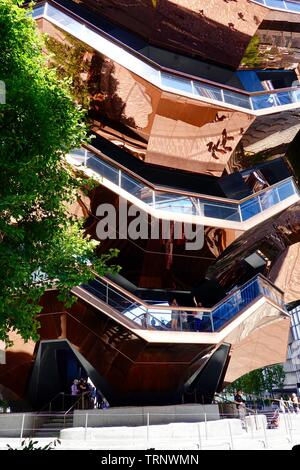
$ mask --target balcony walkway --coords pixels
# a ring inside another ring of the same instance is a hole
[[[289,177],[258,192],[238,200],[184,191],[156,186],[119,164],[102,153],[90,147],[75,150],[66,157],[69,163],[100,182],[104,186],[156,218],[196,224],[244,231],[249,229],[270,217],[286,209],[300,199],[300,194],[293,177]]]
[[[74,12],[52,1],[40,4],[34,9],[32,15],[34,19],[43,18],[65,31],[132,72],[141,77],[161,90],[190,98],[194,100],[213,104],[234,110],[241,111],[253,116],[266,115],[287,110],[300,108],[300,87],[297,86],[268,91],[250,92],[196,77],[161,66],[149,59],[132,48],[118,38],[113,36],[115,30],[111,30],[109,34],[74,13]],[[277,0],[265,0],[274,5],[282,4],[297,5],[292,2],[285,2]]]
[[[277,319],[282,316],[289,318],[283,299],[283,292],[278,289],[268,280],[263,276],[259,274],[243,285],[235,289],[212,308],[177,306],[170,305],[168,301],[158,301],[152,300],[146,302],[125,289],[120,287],[114,282],[104,277],[95,279],[89,283],[72,289],[73,294],[121,323],[126,327],[149,341],[154,338],[163,342],[163,337],[166,333],[166,341],[175,341],[183,342],[187,340],[187,335],[191,335],[190,340],[195,343],[197,335],[200,343],[207,343],[217,344],[236,327],[263,305],[271,305],[272,315],[266,307],[264,310],[266,317]],[[142,330],[146,330],[144,335]]]

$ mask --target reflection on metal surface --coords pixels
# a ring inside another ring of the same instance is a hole
[[[250,126],[240,142],[246,152],[254,154],[261,152],[268,153],[274,149],[281,154],[285,153],[289,143],[293,141],[294,138],[300,130],[300,121],[298,112],[286,111],[277,114],[261,117],[257,117],[255,121]]]
[[[151,43],[167,49],[235,67],[239,65],[245,49],[250,39],[255,33],[258,26],[268,13],[267,9],[260,5],[243,0],[227,3],[222,0],[213,0],[202,2],[192,2],[188,0],[169,0],[158,2],[155,9],[152,2],[147,0],[133,0],[129,2],[120,2],[116,0],[82,0],[80,4],[101,15],[109,18],[115,23],[122,25],[144,37]]]
[[[17,399],[24,398],[26,394],[26,389],[28,377],[31,371],[35,343],[31,340],[26,343],[23,340],[16,332],[10,331],[9,338],[14,344],[13,346],[6,349],[5,354],[5,361],[2,365],[0,362],[0,384],[8,389],[9,394],[12,392],[17,395]],[[9,397],[5,398],[9,400]]]
[[[57,41],[68,43],[67,32],[94,48],[94,52],[85,54],[83,63],[90,54],[90,70],[81,74],[81,80],[85,81],[90,99],[90,116],[95,124],[93,130],[141,159],[156,164],[215,174],[220,176],[232,152],[257,115],[284,110],[298,108],[298,88],[251,93],[210,83],[181,77],[155,69],[120,46],[106,38],[99,39],[93,30],[50,5],[36,9],[36,17],[43,17],[50,21],[39,20],[41,29],[53,35]],[[224,145],[220,144],[224,131],[231,141]],[[64,33],[55,28],[49,21],[64,29]],[[78,42],[78,49],[83,49],[82,43]]]
[[[47,40],[47,47],[52,53],[51,60],[63,76],[71,76],[76,86],[73,90],[75,100],[85,105],[89,102],[89,116],[92,122],[92,129],[101,136],[122,147],[135,156],[148,162],[170,167],[215,174],[220,176],[234,148],[255,117],[245,113],[226,109],[219,103],[213,104],[197,102],[190,97],[185,97],[163,91],[116,62],[108,58],[57,28],[47,21],[41,19],[40,28],[52,38]],[[73,66],[74,56],[78,63],[75,73]],[[63,67],[60,59],[62,55],[65,57]],[[84,67],[84,72],[79,71]]]
[[[257,312],[258,316],[270,315],[270,321],[264,325],[262,324],[248,333],[250,334],[232,344],[230,361],[224,381],[227,382],[232,382],[238,378],[251,371],[265,366],[285,362],[287,351],[287,346],[290,327],[290,320],[276,317],[270,306],[263,306],[263,312]],[[228,340],[233,339],[231,334]],[[270,310],[265,311],[266,307]]]
[[[300,242],[299,242],[287,247],[277,259],[273,263],[268,278],[284,291],[284,298],[286,304],[300,299]]]
[[[286,287],[291,284],[291,265],[283,261],[290,244],[300,241],[300,207],[298,190],[292,178],[285,179],[261,190],[256,187],[248,198],[233,200],[155,187],[112,162],[94,154],[91,146],[85,150],[74,152],[68,160],[92,176],[98,175],[106,189],[101,188],[87,210],[82,204],[80,215],[86,215],[93,211],[97,197],[111,197],[115,204],[122,197],[156,217],[205,224],[205,246],[198,257],[200,267],[188,276],[183,269],[179,276],[169,275],[181,248],[177,252],[171,236],[164,243],[158,239],[159,249],[165,256],[161,264],[154,263],[154,257],[132,256],[133,250],[124,250],[132,276],[140,276],[142,285],[153,286],[159,280],[164,291],[159,301],[152,291],[152,300],[144,301],[105,277],[72,289],[78,300],[68,311],[57,301],[55,292],[48,292],[42,301],[44,309],[40,316],[42,340],[67,339],[101,375],[113,391],[114,404],[148,403],[165,400],[180,403],[183,384],[202,370],[213,353],[225,342],[231,347],[231,357],[225,380],[230,382],[253,369],[285,360],[289,318],[285,309],[283,295],[269,280],[256,273],[260,270]],[[59,69],[60,76],[72,76],[73,96],[78,103],[88,107],[92,130],[144,162],[221,176],[239,141],[247,151],[256,151],[288,143],[298,130],[297,117],[289,111],[300,107],[299,87],[255,93],[249,93],[161,67],[102,31],[52,2],[36,7],[34,14],[41,30],[49,34],[46,43],[50,63]],[[113,11],[114,1],[98,0],[96,7],[103,7],[103,14],[126,23],[129,19],[141,33],[152,32],[148,39],[162,43],[166,37],[166,48],[173,42],[173,48],[236,66],[249,40],[261,22],[270,12],[264,6],[278,7],[279,0],[266,0],[230,2],[213,0],[199,12],[188,0],[159,1],[156,9],[146,0],[126,2]],[[179,291],[178,284],[184,280],[187,284],[204,274],[208,265],[220,255],[211,271],[227,293],[226,297],[212,308],[170,305],[164,274],[168,271],[171,289]],[[0,381],[23,396],[33,357],[33,346],[26,353],[16,344],[8,354],[8,365],[0,365]],[[193,265],[185,257],[185,270],[192,270]],[[151,245],[148,241],[137,246],[147,250]],[[135,13],[143,19],[139,25],[134,22]],[[262,120],[265,124],[263,138],[259,133]],[[95,2],[87,0],[82,4],[92,6]],[[151,18],[165,19],[153,24]],[[240,234],[241,230],[249,230],[248,235]],[[241,5],[247,6],[244,13],[240,11]],[[140,14],[153,11],[151,16]],[[21,385],[16,384],[20,375]]]
[[[224,333],[163,332],[158,330],[131,329],[131,320],[125,318],[117,320],[115,311],[107,304],[103,302],[103,309],[95,308],[88,302],[80,300],[67,311],[57,299],[55,291],[49,291],[42,300],[43,310],[39,317],[41,325],[40,334],[41,340],[53,340],[66,338],[78,350],[103,378],[108,399],[112,405],[132,404],[181,403],[183,384],[204,366],[213,352],[224,340],[224,334],[227,343],[232,344],[232,351],[226,381],[234,380],[237,374],[242,375],[256,366],[260,367],[269,363],[274,359],[279,361],[283,360],[283,350],[282,345],[289,327],[289,322],[273,303],[259,301],[252,305],[252,311],[246,311],[224,328]],[[25,394],[25,385],[31,370],[33,354],[33,348],[26,354],[18,354],[18,349],[22,350],[21,344],[11,351],[6,365],[0,365],[0,375],[1,383],[21,396]],[[259,353],[254,349],[260,345]]]
[[[281,111],[281,106],[295,105],[290,107],[292,109],[299,104],[299,86],[251,93],[239,88],[235,88],[185,75],[181,76],[171,71],[167,72],[156,64],[149,66],[143,56],[136,58],[136,52],[125,44],[89,24],[78,16],[69,11],[46,2],[43,11],[41,6],[32,13],[35,18],[44,18],[61,28],[65,31],[127,69],[164,91],[168,91],[198,100],[221,104],[226,108],[240,109],[255,115],[265,114],[264,110],[268,110],[267,114],[271,112],[274,107]]]
[[[287,247],[300,241],[300,204],[296,203],[280,214],[273,217],[270,220],[263,222],[253,229],[250,229],[247,233],[240,236],[219,258],[209,270],[211,275],[216,277],[225,286],[229,286],[239,277],[243,279],[245,272],[245,266],[244,259],[259,249],[268,258],[269,262],[264,273],[267,275],[274,264],[285,251]]]

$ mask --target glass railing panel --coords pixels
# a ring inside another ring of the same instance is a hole
[[[161,74],[161,84],[166,87],[171,88],[192,94],[193,92],[192,84],[191,80],[183,78],[163,72]]]
[[[41,5],[43,6],[38,6],[33,9],[32,12],[29,13],[34,19],[39,17],[43,15],[44,14],[45,6],[46,5]]]
[[[268,298],[285,310],[285,306],[282,294],[273,286],[263,281],[260,284],[260,290],[263,295],[267,298]]]
[[[194,81],[194,88],[195,94],[204,97],[214,100],[219,101],[224,101],[223,98],[221,89],[217,87],[203,83]]]
[[[139,324],[142,328],[149,329],[180,331],[207,332],[219,331],[223,326],[251,303],[262,295],[271,300],[283,309],[285,309],[282,294],[273,286],[258,276],[234,292],[214,309],[211,313],[198,311],[172,310],[172,306],[167,302],[154,302],[156,308],[143,306],[138,299],[134,300],[129,296],[119,291],[104,281],[98,279],[91,281],[87,284],[80,286],[129,319]]]
[[[62,29],[66,30],[78,38],[83,39],[84,34],[86,31],[84,24],[79,22],[55,8],[48,4],[46,11],[46,16],[51,19],[58,23]]]
[[[96,157],[94,155],[92,152],[87,152],[86,166],[94,171],[111,182],[117,185],[119,184],[119,170]]]
[[[239,212],[237,204],[223,204],[220,202],[203,202],[203,215],[206,217],[221,219],[235,221],[241,221]]]
[[[245,221],[258,214],[262,211],[262,210],[258,196],[248,200],[240,204],[241,216],[243,221]]]
[[[188,313],[187,315],[187,319],[186,326],[188,331],[197,332],[207,332],[209,333],[214,331],[214,329],[212,323],[211,315],[209,314],[201,314],[201,312],[196,312],[193,314]]]
[[[266,0],[267,7],[268,6],[274,8],[286,9],[283,1],[281,0]],[[287,5],[288,7],[290,6],[288,5]]]
[[[264,192],[258,196],[262,210],[265,210],[275,205],[280,202],[279,196],[277,191],[276,188],[274,188]]]
[[[261,95],[255,95],[251,97],[252,104],[254,110],[257,110],[278,106],[278,103],[276,99],[276,94],[271,94],[265,95],[267,94],[263,94]]]
[[[295,194],[296,193],[296,189],[293,183],[294,182],[290,180],[280,185],[276,188],[280,199],[282,201],[287,198]]]
[[[133,178],[126,175],[126,174],[122,173],[121,176],[121,188],[123,189],[132,195],[138,198],[138,199],[142,199],[144,194],[145,190],[148,191],[148,188],[137,180]]]
[[[150,187],[145,185],[135,178],[129,176],[122,172],[112,165],[102,160],[93,153],[84,149],[75,149],[70,152],[70,156],[76,161],[78,165],[82,165],[94,171],[111,182],[117,185],[143,202],[159,210],[177,213],[195,215],[237,222],[245,221],[265,210],[277,204],[281,201],[295,194],[297,190],[292,180],[289,180],[265,191],[257,196],[256,195],[239,204],[216,201],[211,201],[198,197],[191,197],[157,191],[153,191]]]
[[[216,331],[223,327],[225,323],[226,323],[234,317],[243,309],[253,301],[260,295],[260,288],[258,279],[256,278],[248,283],[240,289],[234,293],[225,301],[213,310],[212,314],[213,318],[214,330]]]
[[[286,91],[288,92],[279,92],[275,94],[274,95],[274,99],[276,99],[276,102],[278,106],[291,104],[292,103],[297,103],[300,99],[299,92],[290,92]]]
[[[224,89],[223,92],[225,102],[237,106],[249,109],[251,109],[251,104],[249,95],[245,95],[237,93]]]
[[[85,163],[85,158],[86,152],[84,148],[80,148],[78,149],[74,149],[69,152],[69,154],[72,158],[72,159],[76,160],[77,164],[80,165],[84,165]]]
[[[63,26],[68,26],[73,23],[76,21],[69,16],[63,13],[59,10],[52,6],[48,3],[47,6],[46,12],[47,16]]]
[[[198,312],[192,312],[164,310],[157,310],[149,309],[148,312],[147,324],[147,328],[154,328],[160,330],[184,331],[195,332],[212,332],[213,330],[210,314]]]
[[[162,193],[155,191],[155,209],[160,210],[171,212],[176,212],[194,215],[198,214],[196,208],[189,197],[174,194],[170,193]]]
[[[285,2],[286,4],[287,9],[294,12],[300,13],[300,4],[299,4],[292,2]]]
[[[146,314],[146,309],[142,305],[137,302],[133,301],[131,298],[124,295],[108,285],[97,279],[92,281],[88,284],[82,285],[84,289],[92,294],[100,300],[104,302],[123,315],[130,319],[134,321],[139,317]]]

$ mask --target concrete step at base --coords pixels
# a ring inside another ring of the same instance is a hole
[[[35,431],[34,437],[37,438],[54,437],[59,438],[60,434],[60,433],[58,430],[57,432],[53,431],[48,431],[44,432],[38,431],[36,433]]]

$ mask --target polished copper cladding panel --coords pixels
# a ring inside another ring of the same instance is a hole
[[[290,322],[288,318],[280,318],[274,311],[272,321],[272,307],[269,306],[269,312],[261,312],[264,319],[264,317],[269,315],[269,321],[264,324],[262,320],[260,325],[257,323],[256,327],[237,342],[233,344],[231,348],[229,365],[224,380],[227,384],[234,381],[245,374],[256,369],[277,363],[281,363],[285,361],[287,354],[287,348],[290,326]],[[249,321],[255,323],[255,318],[251,317]],[[226,341],[231,341],[230,334]],[[236,332],[233,332],[232,336],[236,336]]]
[[[4,364],[0,364],[0,384],[7,388],[9,393],[12,392],[16,396],[12,398],[7,397],[7,399],[22,399],[26,394],[28,379],[30,375],[34,360],[33,357],[35,344],[31,341],[24,343],[23,339],[19,335],[14,332],[10,332],[9,337],[15,345],[6,349],[5,356],[6,356]]]
[[[85,358],[105,380],[123,403],[143,400],[143,395],[151,394],[157,397],[170,396],[178,390],[183,390],[184,386],[193,375],[201,371],[214,351],[223,343],[231,345],[231,356],[225,381],[231,381],[256,367],[285,360],[287,338],[289,327],[289,318],[271,303],[258,300],[225,327],[224,333],[190,333],[151,331],[145,332],[137,327],[132,328],[130,321],[102,302],[103,309],[94,307],[86,301],[80,300],[69,310],[64,310],[54,291],[50,291],[43,298],[44,311],[39,315],[41,340],[67,339],[76,350],[82,354]],[[16,343],[7,364],[0,366],[1,383],[12,391],[22,395],[33,365],[33,349],[32,345],[25,353],[24,345]],[[163,340],[164,335],[169,335],[167,341]],[[176,334],[176,341],[171,339]]]
[[[270,155],[277,155],[285,153],[289,145],[293,140],[299,131],[300,127],[299,114],[295,109],[294,111],[283,111],[281,112],[263,116],[257,116],[254,121],[245,133],[240,142],[240,143],[246,153],[254,155],[260,152],[263,152],[265,156]]]
[[[90,99],[89,112],[93,131],[117,145],[122,147],[135,156],[145,161],[159,165],[220,176],[236,146],[256,116],[246,113],[199,101],[173,93],[163,91],[107,57],[94,50],[43,19],[38,21],[40,29],[51,37],[47,44],[48,49],[55,55],[50,59],[56,66],[72,76],[76,86],[74,96],[77,101],[84,104],[84,100]],[[75,72],[72,62],[75,56],[79,66]],[[225,133],[228,139],[224,146],[220,145]],[[61,65],[61,55],[64,55],[65,64]],[[218,149],[213,151],[214,146]]]
[[[273,280],[278,276],[283,261],[285,257],[286,249],[291,245],[300,242],[300,204],[296,203],[281,213],[260,224],[239,237],[228,249],[223,252],[215,263],[210,269],[210,274],[218,279],[225,286],[229,286],[238,277],[242,278],[245,274],[245,264],[244,259],[259,250],[266,259],[266,264],[264,274],[268,277],[271,269],[275,265],[272,275]]]
[[[265,7],[243,0],[226,2],[222,0],[168,0],[158,1],[155,9],[151,0],[137,0],[121,2],[117,0],[82,0],[81,4],[123,26],[143,36],[151,43],[167,49],[210,61],[218,62],[233,67],[237,67],[250,40],[261,22],[270,13]]]
[[[298,301],[300,298],[300,242],[299,242],[287,247],[277,259],[272,264],[269,275],[269,279],[277,285],[281,289],[284,291],[284,297],[287,304],[294,301]]]

